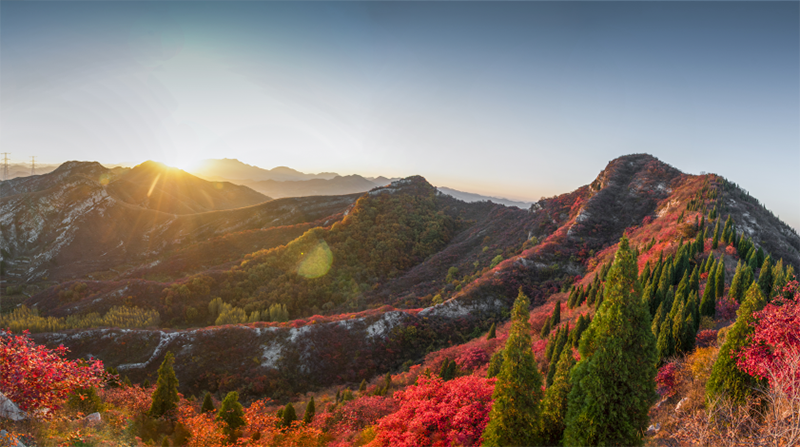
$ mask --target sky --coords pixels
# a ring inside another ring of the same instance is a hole
[[[35,155],[41,164],[90,159],[106,163],[138,163],[149,159],[184,168],[203,158],[233,158],[265,168],[288,166],[301,171],[395,177],[422,174],[434,185],[527,201],[564,193],[591,182],[610,160],[630,153],[649,153],[687,173],[715,172],[740,185],[796,229],[800,225],[800,2],[5,2],[0,2],[0,148],[20,163]]]

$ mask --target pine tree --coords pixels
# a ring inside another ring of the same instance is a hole
[[[363,393],[364,392],[366,391],[367,385],[366,379],[363,379],[359,387],[358,391]]]
[[[173,368],[174,356],[168,351],[158,371],[157,387],[153,395],[151,407],[149,412],[151,416],[157,418],[176,408],[178,400],[178,382]]]
[[[303,423],[307,425],[312,423],[315,415],[315,402],[313,396],[312,396],[306,407],[306,409],[303,418]]]
[[[764,297],[768,299],[771,298],[772,286],[773,282],[771,260],[771,256],[766,256],[761,266],[760,273],[759,271],[758,285]]]
[[[780,259],[776,265],[772,269],[773,283],[771,289],[771,295],[778,295],[782,294],[784,288],[787,283],[786,278],[784,267],[782,258]]]
[[[552,322],[551,326],[557,326],[561,321],[561,306],[560,302],[555,302],[551,317]]]
[[[551,385],[547,387],[542,404],[541,431],[543,438],[543,445],[553,446],[557,445],[561,445],[565,424],[565,419],[567,411],[568,397],[572,387],[569,378],[569,374],[576,361],[572,354],[572,350],[567,347],[561,354],[555,368],[555,374]]]
[[[226,396],[222,402],[220,409],[217,415],[217,419],[223,421],[225,425],[223,431],[229,438],[230,442],[235,442],[237,436],[237,429],[245,425],[243,406],[238,401],[238,392],[234,391],[230,391]]]
[[[716,289],[716,274],[715,269],[711,269],[708,275],[703,295],[700,305],[700,315],[714,317],[715,313]]]
[[[291,403],[287,403],[287,404],[283,409],[282,419],[282,423],[283,427],[290,427],[293,422],[297,420],[295,409]]]
[[[572,389],[569,395],[564,438],[564,445],[639,445],[648,423],[648,410],[658,397],[655,391],[655,381],[657,356],[656,341],[649,327],[650,319],[649,311],[641,304],[641,287],[637,280],[637,264],[626,237],[622,237],[607,283],[604,304],[598,311],[582,338],[580,345],[581,360],[570,375]]]
[[[510,445],[527,446],[540,445],[542,441],[540,430],[540,407],[542,396],[542,379],[531,348],[529,302],[521,288],[512,310],[512,324],[504,350],[504,359],[493,393],[493,404],[489,417],[489,422],[483,435],[483,446],[506,446]]]
[[[201,413],[206,413],[211,412],[216,410],[216,409],[213,403],[212,397],[210,392],[206,392],[204,396],[204,397],[201,409]]]
[[[695,266],[692,271],[689,281],[689,289],[699,295],[699,270],[698,266]]]
[[[757,386],[762,385],[760,381],[743,372],[737,368],[735,354],[748,344],[748,337],[753,331],[754,319],[753,314],[761,310],[766,305],[766,300],[757,284],[753,283],[748,290],[742,303],[737,312],[737,319],[727,334],[725,341],[721,347],[717,358],[706,386],[706,395],[710,401],[719,396],[727,396],[739,404],[743,404]]]
[[[488,332],[487,339],[488,340],[495,338],[496,338],[496,326],[493,322]]]
[[[149,379],[147,378],[145,378],[141,386],[145,389],[150,388],[151,385]]]

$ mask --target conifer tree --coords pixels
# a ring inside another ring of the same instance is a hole
[[[489,417],[489,422],[483,434],[483,446],[507,446],[511,445],[526,446],[540,445],[542,441],[540,430],[540,407],[542,396],[542,379],[531,348],[529,301],[521,288],[512,310],[512,324],[504,350],[504,360],[495,385],[492,408]]]
[[[712,240],[712,244],[711,248],[713,249],[717,249],[720,235],[720,223],[718,218],[717,220]]]
[[[773,280],[772,274],[771,257],[767,255],[761,266],[760,273],[759,271],[758,285],[762,292],[763,296],[769,300],[771,296]]]
[[[759,267],[758,261],[757,260],[758,258],[755,247],[751,247],[751,248],[747,256],[747,263],[748,265],[754,273]]]
[[[749,286],[746,282],[747,278],[747,274],[745,270],[750,268],[745,264],[739,259],[729,291],[729,297],[740,303],[744,297],[744,293]],[[750,280],[752,283],[752,278]]]
[[[150,382],[148,378],[145,378],[143,382],[142,383],[142,388],[146,389],[150,387],[151,386]]]
[[[364,392],[366,391],[367,385],[366,379],[363,379],[359,387],[358,391],[363,393]]]
[[[650,329],[650,314],[641,302],[641,287],[637,280],[637,264],[626,237],[622,237],[607,283],[604,304],[598,311],[582,338],[580,345],[581,360],[575,367],[569,378],[573,388],[569,393],[564,445],[639,445],[648,423],[648,410],[657,397],[655,390],[655,381],[657,356],[655,339]]]
[[[692,271],[689,281],[689,289],[699,295],[699,270],[698,266],[695,266]]]
[[[552,446],[561,445],[565,424],[565,419],[567,411],[568,397],[572,387],[569,378],[570,371],[576,362],[571,349],[568,346],[561,354],[555,368],[555,374],[551,385],[547,387],[542,404],[541,429],[543,445]]]
[[[313,396],[312,396],[306,407],[306,409],[303,418],[303,423],[307,425],[312,423],[315,415],[315,402]]]
[[[238,392],[234,391],[230,391],[226,396],[222,402],[220,409],[217,415],[217,419],[223,421],[225,425],[223,431],[229,438],[230,442],[234,442],[238,436],[236,431],[245,424],[243,407],[238,400]]]
[[[501,370],[504,358],[502,349],[498,349],[492,356],[490,360],[489,365],[487,372],[487,378],[492,378],[497,376]]]
[[[552,322],[551,326],[557,326],[561,321],[561,306],[560,302],[555,302],[551,317]]]
[[[748,344],[748,337],[753,332],[754,320],[753,314],[761,310],[766,304],[766,300],[757,284],[753,283],[748,290],[742,303],[737,312],[737,319],[727,334],[725,341],[721,347],[718,356],[706,385],[706,395],[710,401],[719,396],[727,396],[742,405],[751,394],[757,385],[761,385],[760,381],[743,372],[737,367],[735,355]]]
[[[488,332],[487,339],[488,340],[496,338],[496,326],[493,322]]]
[[[724,256],[721,256],[719,260],[715,274],[715,288],[716,286],[715,295],[717,299],[724,297],[725,279],[725,269]]]
[[[168,351],[158,371],[157,387],[152,397],[152,401],[149,413],[153,417],[157,418],[176,408],[178,400],[178,382],[173,368],[174,356]]]
[[[282,423],[283,427],[290,427],[293,422],[297,420],[296,411],[291,403],[287,403],[287,404],[283,409],[282,419]]]
[[[700,305],[700,315],[713,317],[715,314],[716,288],[716,278],[715,269],[711,269],[709,272],[702,299]]]
[[[213,403],[212,397],[210,392],[206,392],[204,396],[203,402],[201,408],[201,413],[206,413],[211,412],[216,410],[216,409]]]
[[[782,293],[783,289],[787,283],[786,278],[783,261],[781,258],[776,265],[772,269],[773,283],[771,289],[771,295],[779,295]]]

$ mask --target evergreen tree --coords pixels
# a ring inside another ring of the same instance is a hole
[[[203,402],[201,408],[201,413],[206,413],[211,412],[216,410],[216,409],[213,403],[212,397],[210,392],[206,392],[204,396]]]
[[[718,218],[717,220],[712,241],[712,249],[717,249],[720,235],[720,223]]]
[[[151,386],[150,382],[148,378],[145,378],[143,382],[142,383],[142,388],[146,389],[150,387]]]
[[[758,258],[757,253],[755,247],[751,247],[751,248],[747,256],[747,261],[748,265],[754,273],[759,267],[758,261],[757,260]]]
[[[748,290],[742,303],[737,312],[737,319],[729,331],[723,344],[720,348],[719,353],[706,386],[706,394],[710,401],[719,396],[727,396],[740,404],[744,403],[756,387],[764,383],[743,372],[737,367],[735,355],[748,344],[748,337],[753,332],[754,319],[753,314],[761,310],[766,305],[766,300],[757,284],[753,283]]]
[[[567,343],[569,336],[568,326],[563,330],[559,331],[551,357],[548,359],[549,363],[546,385],[548,387],[552,385],[555,376],[558,359],[560,358],[562,352],[567,348],[568,348]]]
[[[555,368],[555,375],[552,381],[552,385],[547,387],[542,404],[541,429],[543,445],[552,446],[561,445],[565,424],[565,419],[567,411],[568,397],[572,387],[569,378],[570,372],[576,361],[572,354],[572,350],[568,348],[563,350],[559,358]]]
[[[174,356],[168,351],[158,371],[157,387],[153,395],[151,407],[149,412],[152,417],[159,417],[176,408],[178,400],[178,382],[173,368]]]
[[[580,345],[581,360],[575,367],[569,378],[573,388],[569,393],[564,440],[564,445],[639,445],[648,423],[648,410],[658,397],[655,391],[655,381],[657,356],[656,341],[649,327],[650,319],[649,311],[641,304],[641,287],[637,280],[637,264],[626,237],[622,237],[606,287],[604,304],[598,311],[582,338]]]
[[[306,407],[306,409],[303,418],[303,423],[307,425],[312,423],[315,415],[315,402],[313,396],[312,396]]]
[[[495,338],[496,338],[496,326],[493,322],[488,332],[487,339],[488,340]]]
[[[542,379],[531,348],[529,302],[521,288],[512,310],[512,324],[504,350],[504,360],[495,385],[492,408],[489,417],[489,422],[483,435],[483,446],[532,446],[541,444],[540,421],[540,405],[543,395],[542,388]]]
[[[780,259],[776,265],[772,269],[773,283],[771,289],[771,295],[778,295],[782,294],[784,288],[787,283],[786,278],[784,267],[782,258]]]
[[[503,350],[499,348],[492,356],[490,360],[489,365],[487,372],[487,378],[492,378],[497,376],[502,368],[503,361],[504,359]]]
[[[721,256],[719,260],[715,274],[715,281],[714,281],[716,289],[715,292],[715,297],[719,299],[724,296],[725,280],[725,269],[724,256]]]
[[[363,379],[359,387],[358,391],[363,393],[364,392],[366,391],[367,385],[366,379]]]
[[[758,285],[764,297],[765,297],[769,300],[772,296],[771,296],[773,280],[772,274],[771,261],[771,257],[767,255],[761,266],[760,273],[759,271]]]
[[[744,270],[750,267],[746,267],[739,259],[729,291],[729,297],[739,303],[743,300],[745,290],[750,286],[745,283],[747,275]]]
[[[689,281],[689,290],[694,292],[699,295],[699,270],[698,266],[695,266],[692,271]]]
[[[560,324],[561,320],[561,307],[560,302],[555,302],[551,317],[552,323],[551,325],[554,327]]]
[[[226,396],[222,402],[220,409],[217,415],[217,419],[224,422],[223,432],[228,436],[230,441],[234,443],[238,436],[236,431],[245,424],[243,407],[238,400],[238,392],[234,391],[230,391]]]
[[[296,412],[292,404],[288,403],[283,409],[282,419],[282,423],[283,427],[290,427],[293,422],[297,420]]]
[[[716,289],[716,275],[714,269],[709,272],[700,306],[700,315],[714,317],[715,313]]]

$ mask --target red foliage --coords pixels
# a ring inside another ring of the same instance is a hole
[[[739,303],[732,299],[726,295],[718,299],[716,303],[716,315],[717,319],[723,321],[728,321],[736,319],[736,313],[739,307]]]
[[[100,392],[103,401],[116,407],[125,407],[131,409],[133,414],[143,414],[148,411],[151,406],[152,400],[152,395],[156,386],[154,385],[149,388],[143,388],[139,386],[124,386],[113,388],[106,388]]]
[[[712,329],[707,329],[698,332],[696,339],[695,344],[697,348],[702,348],[710,346],[716,343],[717,337],[717,331]]]
[[[677,377],[679,370],[677,363],[674,361],[664,365],[659,369],[655,379],[658,394],[663,397],[670,397],[676,394]]]
[[[774,298],[763,310],[754,314],[756,321],[754,331],[751,335],[751,343],[739,353],[737,364],[739,368],[751,375],[769,380],[772,386],[776,380],[782,383],[795,384],[800,383],[800,368],[787,368],[792,361],[796,361],[800,351],[800,297],[800,293],[797,281],[792,281],[784,289],[784,295],[791,295],[790,300],[780,296]],[[790,372],[795,377],[782,377],[786,372]]]
[[[405,447],[424,445],[431,446],[476,445],[479,441],[488,420],[495,380],[474,376],[464,376],[445,382],[437,377],[420,377],[419,384],[395,393],[394,398],[402,403],[398,411],[380,420],[377,427],[377,435],[375,440],[377,445]]]
[[[725,250],[726,255],[733,257],[737,257],[738,259],[738,252],[736,248],[731,244],[726,247]]]
[[[649,224],[653,222],[653,217],[649,215],[647,217],[646,215],[642,221],[642,226],[650,225]]]
[[[77,388],[90,387],[101,387],[105,378],[105,374],[102,362],[96,359],[88,361],[70,361],[64,358],[68,350],[62,346],[51,350],[41,345],[36,345],[30,338],[27,331],[20,335],[15,335],[8,331],[0,330],[0,390],[23,410],[30,411],[46,408],[57,410],[70,392]]]
[[[490,359],[490,355],[483,349],[478,347],[473,347],[465,351],[455,360],[459,367],[468,370],[474,370],[488,363]]]

